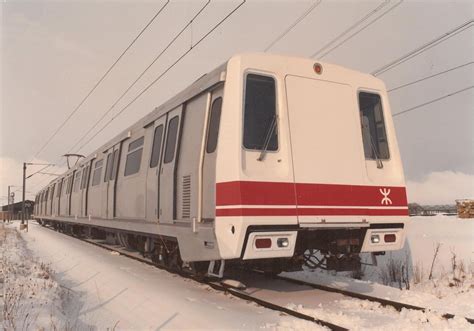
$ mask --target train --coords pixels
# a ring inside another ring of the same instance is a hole
[[[93,238],[135,250],[160,265],[173,269],[186,270],[206,276],[221,277],[234,268],[254,268],[270,274],[298,270],[305,267],[342,271],[360,269],[362,253],[370,253],[373,257],[404,247],[408,209],[404,175],[386,88],[383,82],[374,76],[332,64],[305,58],[263,53],[237,54],[198,80],[90,154],[38,192],[35,199],[34,218],[40,223],[74,235]]]

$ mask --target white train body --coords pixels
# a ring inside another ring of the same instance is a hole
[[[38,194],[35,215],[40,221],[97,229],[112,233],[149,239],[157,246],[166,238],[177,242],[181,259],[185,262],[204,261],[265,261],[298,260],[307,249],[316,249],[327,255],[342,255],[347,253],[378,252],[400,249],[404,243],[404,227],[408,213],[404,176],[386,90],[382,81],[370,75],[307,59],[263,54],[245,54],[235,56],[132,126],[77,165]]]

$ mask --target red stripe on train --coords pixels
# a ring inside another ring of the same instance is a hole
[[[348,185],[333,184],[279,183],[275,182],[235,181],[231,182],[217,183],[216,188],[216,206],[243,205],[287,205],[314,206],[361,206],[365,207],[372,206],[384,206],[407,207],[407,202],[406,191],[405,187]]]
[[[216,216],[226,217],[227,216],[408,216],[408,209],[390,209],[344,208],[286,208],[227,208],[225,209],[216,209]]]

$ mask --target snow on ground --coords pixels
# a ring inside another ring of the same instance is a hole
[[[63,288],[51,277],[52,272],[49,266],[35,258],[27,248],[18,231],[11,227],[6,227],[2,224],[0,230],[0,324],[4,330],[26,330],[33,329],[38,330],[82,328],[87,326],[72,322],[67,315],[67,304],[69,297],[68,292]]]
[[[206,286],[117,254],[42,227],[31,222],[29,232],[22,232],[20,238],[11,227],[6,228],[12,232],[4,251],[8,257],[22,252],[20,257],[13,260],[23,262],[28,269],[20,283],[31,285],[32,269],[35,265],[31,256],[31,251],[50,270],[51,276],[46,282],[53,285],[31,301],[36,305],[41,305],[43,301],[38,297],[54,301],[53,317],[56,325],[72,325],[74,330],[107,329],[114,330],[183,329],[304,329],[320,330],[325,329],[313,323],[302,321],[213,290]],[[68,293],[68,301],[63,303],[56,289],[61,293]],[[32,329],[39,329],[45,324],[39,323],[30,325]],[[21,238],[25,239],[30,252],[20,246],[25,245]],[[48,309],[42,309],[49,319]],[[26,305],[24,310],[31,314]],[[45,329],[54,329],[46,325]]]
[[[400,319],[391,328],[390,324],[381,324],[380,309],[377,304],[350,299],[340,301],[342,310],[336,313],[332,307],[321,307],[317,309],[309,309],[294,302],[293,308],[305,313],[314,313],[329,321],[338,320],[352,329],[389,329],[448,329],[455,330],[474,329],[473,325],[466,322],[462,316],[474,318],[474,266],[474,220],[467,220],[449,216],[438,215],[430,217],[411,217],[407,227],[407,240],[403,250],[378,257],[378,266],[364,266],[361,280],[350,278],[350,273],[337,273],[318,271],[312,272],[308,270],[294,273],[285,273],[286,276],[378,297],[430,308],[432,312],[425,313],[405,310],[399,314]],[[398,289],[399,281],[390,280],[390,268],[395,269],[395,278],[403,279],[401,269],[403,265],[408,265],[410,290],[406,290],[406,285],[401,281],[403,290]],[[434,264],[432,280],[428,279],[435,250],[439,242],[439,252]],[[439,312],[456,314],[457,318],[447,321],[440,318]],[[456,265],[453,272],[453,252],[456,256]]]
[[[18,310],[13,321],[22,328],[28,324],[33,329],[67,329],[182,329],[245,329],[312,330],[325,329],[312,323],[289,317],[213,290],[208,287],[72,238],[32,224],[29,232],[19,234],[11,225],[0,229],[1,260],[0,269],[0,285],[5,293],[17,293]],[[433,329],[454,330],[474,330],[474,326],[466,321],[463,316],[474,317],[473,266],[474,221],[441,216],[411,218],[407,228],[407,240],[404,250],[381,257],[377,267],[365,267],[360,281],[345,273],[335,273],[305,271],[285,274],[292,277],[430,308],[428,312],[405,310],[398,312],[390,307],[383,307],[379,304],[356,299],[334,297],[318,292],[287,292],[277,299],[290,308],[354,330],[429,330]],[[386,278],[390,266],[407,264],[407,260],[409,268],[410,290],[398,289],[399,281]],[[439,242],[440,248],[433,270],[433,279],[427,280],[435,248]],[[456,313],[457,318],[450,320],[442,319],[440,312]],[[8,329],[10,320],[3,315],[3,324]],[[456,255],[456,265],[453,272],[453,251]]]

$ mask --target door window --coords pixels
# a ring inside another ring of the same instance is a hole
[[[125,171],[124,176],[128,176],[139,172],[143,149],[144,137],[142,136],[129,144],[127,157],[126,160]]]
[[[218,138],[220,119],[221,115],[222,101],[222,97],[218,97],[220,98],[215,99],[212,105],[211,110],[209,126],[208,133],[206,149],[207,153],[212,153],[216,150]]]
[[[92,186],[95,186],[99,184],[100,183],[101,173],[103,166],[103,160],[97,160],[95,164],[94,169],[92,181]]]
[[[158,165],[161,149],[162,143],[162,139],[164,126],[163,125],[159,125],[159,126],[155,128],[154,135],[152,151],[152,153],[150,161],[150,168],[154,168]]]
[[[173,161],[176,147],[177,135],[178,130],[179,118],[177,115],[170,120],[168,124],[168,128],[165,153],[164,162],[164,163],[168,163],[172,161]]]

